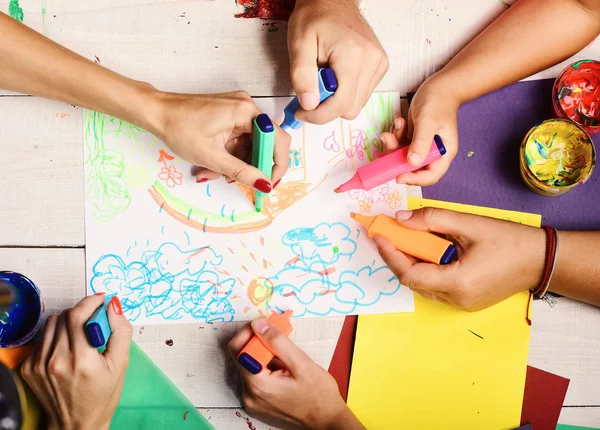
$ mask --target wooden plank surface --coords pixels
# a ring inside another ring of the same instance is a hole
[[[269,26],[258,20],[234,19],[235,6],[233,1],[106,0],[100,3],[89,0],[21,0],[26,24],[92,60],[97,56],[101,64],[132,77],[148,81],[162,89],[183,92],[206,92],[227,91],[240,88],[261,96],[290,94],[286,46],[286,23]],[[42,289],[49,312],[74,305],[85,292],[81,109],[32,97],[0,97],[0,117],[4,126],[0,129],[0,220],[0,270],[16,270],[28,274]],[[485,25],[505,10],[505,3],[493,0],[423,1],[363,0],[361,7],[390,56],[390,71],[378,89],[412,92],[424,78],[437,70]],[[243,411],[228,408],[239,406],[225,363],[229,363],[222,348],[234,332],[234,326],[138,326],[135,331],[136,340],[218,428],[248,428]],[[529,364],[572,379],[565,405],[590,407],[565,407],[560,422],[590,426],[600,422],[598,403],[600,396],[600,316],[598,310],[562,298],[553,310],[545,303],[535,303]],[[296,325],[296,340],[313,358],[326,368],[342,321],[338,319],[303,321]],[[573,58],[599,57],[600,47],[597,42]],[[567,61],[535,77],[555,76]],[[7,11],[8,1],[0,1],[0,10]],[[173,339],[173,347],[166,346],[164,340]]]

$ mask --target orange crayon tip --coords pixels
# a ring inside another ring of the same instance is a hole
[[[338,188],[334,189],[334,192],[337,193],[341,193],[341,191],[340,187],[336,187]]]
[[[356,213],[352,212],[351,211],[350,216],[353,220],[354,219],[356,215]]]

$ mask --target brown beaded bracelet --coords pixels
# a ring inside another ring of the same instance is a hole
[[[545,226],[543,228],[546,233],[546,243],[545,264],[543,277],[541,283],[536,289],[532,289],[531,293],[541,298],[547,293],[554,270],[555,266],[558,247],[558,236],[556,228]]]

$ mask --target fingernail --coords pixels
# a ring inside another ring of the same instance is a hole
[[[281,179],[280,179],[276,181],[273,186],[273,189],[275,189],[278,185],[280,183]]]
[[[252,322],[252,326],[254,331],[259,334],[265,334],[269,328],[269,324],[266,320],[266,319],[262,317],[257,319],[256,319]]]
[[[408,159],[409,163],[414,166],[418,166],[421,162],[421,156],[418,154],[413,152],[409,154]]]
[[[405,221],[411,218],[413,214],[413,211],[403,210],[401,210],[396,212],[396,219],[399,221]]]
[[[196,179],[196,182],[199,183],[203,183],[208,181],[208,178],[199,178],[201,179]]]
[[[95,293],[95,295],[103,295],[106,293],[104,292],[99,292]]]
[[[397,184],[406,184],[406,183],[403,179],[397,178],[396,181]]]
[[[261,178],[258,178],[254,183],[254,188],[264,193],[270,193],[272,189],[272,185],[267,181]]]
[[[121,304],[119,299],[118,296],[115,296],[111,299],[110,304],[113,308],[114,312],[118,315],[122,315],[123,312]]]
[[[394,121],[394,129],[399,128],[397,129],[401,128],[403,120],[403,118],[401,117],[396,117]]]
[[[229,180],[225,182],[228,184],[230,184],[236,182],[233,178],[232,180]]]
[[[303,93],[298,96],[301,106],[305,109],[314,109],[319,103],[319,102],[318,98],[314,92],[306,92],[308,93]]]

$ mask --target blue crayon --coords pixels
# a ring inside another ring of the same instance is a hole
[[[86,324],[85,327],[86,334],[90,345],[98,349],[105,348],[111,334],[111,328],[108,320],[107,309],[110,302],[114,295],[105,297],[104,303],[96,309]]]
[[[333,69],[329,68],[321,68],[318,73],[319,83],[320,103],[333,95],[338,88],[338,84]],[[281,125],[281,128],[286,131],[295,130],[303,126],[303,122],[295,119],[295,114],[297,110],[301,109],[301,106],[297,96],[284,108],[284,119]]]

